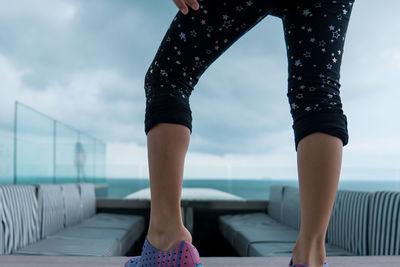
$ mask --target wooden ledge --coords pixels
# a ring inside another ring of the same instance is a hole
[[[104,266],[111,267],[121,267],[131,257],[94,257],[72,256],[39,256],[35,255],[31,256],[3,255],[0,258],[0,266],[15,267],[39,267],[50,266],[65,267],[69,266],[80,267],[100,267]],[[204,267],[242,267],[246,266],[259,267],[287,267],[289,262],[290,258],[286,257],[201,257],[202,262]],[[344,256],[337,257],[333,256],[327,258],[329,264],[333,267],[386,267],[384,266],[391,267],[400,266],[400,256]]]

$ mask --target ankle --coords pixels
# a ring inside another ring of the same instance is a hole
[[[322,266],[326,260],[325,243],[320,240],[310,240],[306,241],[298,239],[293,249],[292,254],[293,260],[293,264],[297,264],[301,263],[310,266]]]
[[[298,239],[292,251],[305,253],[312,254],[325,254],[325,242],[324,242],[320,240],[304,240]]]
[[[182,240],[186,240],[187,242],[192,243],[192,237],[190,232],[183,226],[181,227],[176,227],[173,229],[168,230],[167,228],[160,229],[156,230],[151,228],[150,227],[147,234],[147,238],[151,245],[158,249],[165,251],[169,250],[179,244]]]
[[[182,232],[185,227],[184,226],[182,220],[176,219],[166,219],[159,221],[161,220],[153,219],[151,216],[149,224],[149,232],[150,232],[156,235],[161,236],[165,235],[169,233],[177,233]]]

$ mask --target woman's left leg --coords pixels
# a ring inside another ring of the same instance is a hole
[[[145,76],[146,111],[145,118],[145,132],[148,138],[148,155],[151,190],[151,207],[149,228],[147,236],[150,243],[157,249],[166,250],[170,249],[184,239],[191,243],[192,237],[182,223],[180,204],[185,156],[188,148],[192,129],[192,115],[189,99],[202,75],[213,62],[223,55],[223,53],[264,18],[276,9],[275,1],[221,0],[199,0],[200,6],[198,10],[189,9],[189,14],[183,15],[179,10],[173,19]]]
[[[299,181],[301,220],[300,232],[293,250],[293,264],[301,263],[313,267],[321,267],[326,260],[325,243],[325,237],[337,190],[340,173],[342,157],[342,147],[348,143],[347,118],[343,113],[339,89],[340,68],[346,32],[354,0],[341,0],[333,1],[329,0],[313,1],[303,0],[287,4],[283,10],[282,14],[287,50],[289,75],[288,80],[288,97],[294,123],[293,127],[295,135],[295,148],[297,152],[297,158]]]

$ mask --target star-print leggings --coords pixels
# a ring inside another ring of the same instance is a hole
[[[354,0],[317,0],[198,0],[200,6],[197,11],[188,7],[189,12],[185,15],[178,11],[171,23],[146,74],[144,83],[146,97],[145,128],[146,135],[155,124],[162,122],[181,124],[187,126],[192,134],[192,114],[189,102],[189,98],[195,86],[206,69],[236,41],[265,17],[271,15],[282,19],[288,60],[288,100],[293,121],[294,138],[296,152],[299,141],[304,137],[314,132],[322,132],[340,138],[345,146],[348,142],[347,119],[343,112],[339,89],[340,70],[346,33]]]

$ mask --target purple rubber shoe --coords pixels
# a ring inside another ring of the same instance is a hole
[[[140,267],[144,266],[149,267],[159,267],[163,266],[170,267],[201,267],[200,257],[198,252],[196,248],[190,243],[183,239],[177,246],[170,250],[166,251],[162,251],[157,249],[151,245],[146,236],[146,238],[142,248],[141,256],[137,256],[129,259],[125,264],[124,267]]]
[[[293,258],[291,257],[290,261],[288,266],[291,267],[308,267],[308,265],[304,264],[293,264]],[[323,267],[330,267],[330,265],[325,261],[323,265]]]

